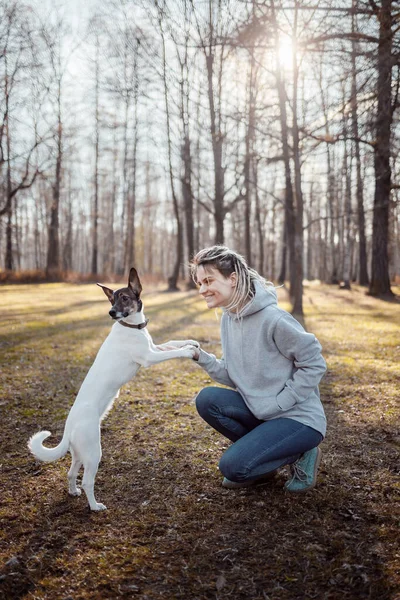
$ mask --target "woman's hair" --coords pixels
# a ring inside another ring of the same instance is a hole
[[[209,267],[217,269],[227,279],[232,273],[236,273],[237,282],[235,290],[231,301],[225,309],[234,312],[239,312],[245,303],[254,296],[255,292],[253,282],[258,281],[266,287],[274,285],[264,279],[258,272],[250,268],[243,256],[222,245],[215,245],[199,251],[193,258],[190,264],[191,274],[194,281],[197,285],[197,268],[202,265],[205,270]]]

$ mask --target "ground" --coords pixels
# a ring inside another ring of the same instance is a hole
[[[400,304],[369,298],[361,287],[348,291],[321,285],[310,285],[305,288],[305,326],[319,337],[329,367],[320,389],[328,420],[328,435],[322,445],[323,457],[317,488],[304,495],[290,495],[282,489],[287,475],[284,469],[274,481],[254,489],[235,491],[222,489],[218,461],[228,442],[205,425],[196,412],[193,399],[197,391],[212,382],[196,363],[187,359],[141,369],[134,381],[126,385],[102,427],[103,456],[96,482],[96,498],[108,506],[107,512],[90,513],[84,496],[75,499],[67,495],[66,475],[70,462],[69,455],[57,462],[41,465],[28,453],[26,444],[31,433],[48,428],[53,434],[48,443],[61,439],[64,421],[82,381],[111,325],[105,295],[94,285],[43,284],[0,287],[0,358],[2,373],[0,392],[1,437],[0,442],[0,599],[88,600],[123,598],[182,600],[288,600],[313,598],[319,600],[400,600],[399,479]],[[182,338],[197,338],[206,350],[220,354],[218,317],[193,292],[143,294],[150,332],[156,342]],[[282,307],[288,308],[286,291],[278,290]]]

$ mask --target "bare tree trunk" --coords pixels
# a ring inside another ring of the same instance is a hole
[[[183,231],[177,195],[176,196],[172,160],[172,148],[171,131],[167,74],[167,63],[165,37],[162,23],[163,16],[162,12],[159,7],[159,24],[162,41],[162,69],[164,89],[164,100],[166,116],[167,135],[167,139],[169,171],[169,178],[172,196],[174,213],[177,228],[176,237],[176,249],[175,262],[172,273],[168,278],[168,291],[176,291],[179,289],[177,284],[183,255]]]
[[[129,108],[130,98],[127,93],[125,97],[124,112],[123,135],[123,155],[122,178],[122,185],[123,189],[122,198],[122,207],[120,223],[120,235],[118,238],[119,248],[117,262],[117,274],[124,274],[124,247],[125,225],[127,219],[128,209],[129,179],[129,172],[128,168],[129,156],[128,125]],[[125,55],[125,61],[127,60]]]
[[[325,217],[324,221],[318,220],[316,225],[319,251],[318,254],[317,265],[316,269],[317,277],[320,281],[323,281],[327,270],[327,224],[328,220]],[[318,196],[317,201],[317,214],[322,214],[321,205],[321,198],[322,197]],[[325,226],[324,233],[322,233],[323,229],[323,226]]]
[[[134,53],[133,76],[134,79],[133,84],[134,89],[133,100],[133,138],[132,161],[132,177],[131,184],[128,189],[127,208],[127,225],[125,247],[125,268],[127,273],[135,263],[135,233],[136,211],[137,165],[138,131],[138,103],[139,99],[138,76],[138,55],[140,43],[138,37],[136,40]]]
[[[276,236],[276,203],[274,203],[272,210],[271,231],[272,235],[271,236],[271,241],[269,253],[270,253],[270,263],[271,265],[270,270],[267,275],[269,280],[274,281],[276,277],[275,272],[276,274],[276,251],[277,247]]]
[[[6,106],[4,124],[5,128],[7,155],[7,200],[5,208],[5,214],[7,215],[6,230],[6,242],[5,265],[5,270],[12,270],[13,268],[12,228],[12,212],[13,210],[12,195],[11,164],[11,139],[9,121],[10,108],[9,103],[10,99],[8,81],[7,54],[6,52],[4,57],[5,63],[5,98]]]
[[[112,151],[112,162],[113,166],[112,177],[112,181],[110,193],[110,201],[109,212],[108,227],[106,237],[106,250],[104,262],[106,273],[114,273],[116,266],[116,254],[114,230],[114,226],[117,204],[117,197],[118,183],[117,176],[118,154],[117,129],[117,124],[114,124],[113,146]]]
[[[222,114],[223,110],[222,101],[222,83],[225,63],[228,51],[225,55],[228,36],[221,30],[215,33],[215,28],[213,12],[215,6],[217,10],[216,24],[220,26],[224,23],[222,8],[224,4],[221,0],[208,0],[208,32],[203,36],[197,15],[194,0],[190,0],[195,19],[201,47],[205,58],[207,77],[207,92],[210,121],[210,128],[213,163],[214,197],[212,209],[204,203],[199,201],[213,216],[215,224],[215,233],[214,240],[215,244],[223,244],[225,236],[224,223],[226,214],[232,210],[237,202],[242,198],[240,192],[236,198],[227,204],[225,202],[226,191],[225,186],[225,173],[226,167],[223,166],[223,157],[224,141],[226,132],[223,128]],[[218,72],[216,73],[215,62],[219,57]]]
[[[93,244],[92,251],[91,274],[98,274],[98,232],[99,210],[99,140],[100,134],[99,111],[99,79],[100,75],[99,68],[99,37],[97,33],[96,38],[95,78],[95,150],[94,193],[94,200],[92,221],[93,231]]]
[[[310,187],[309,204],[309,208],[305,210],[307,217],[307,239],[306,264],[307,266],[305,276],[306,279],[310,280],[314,279],[313,264],[313,246],[315,247],[313,236],[313,225],[312,221],[314,198],[313,183],[312,181]]]
[[[71,174],[70,172],[68,183],[68,196],[66,220],[66,234],[63,247],[62,258],[62,267],[64,271],[68,271],[72,270],[72,256],[73,234],[73,216],[72,193],[72,187]]]
[[[293,44],[293,126],[293,146],[294,172],[296,203],[295,230],[295,244],[294,267],[295,272],[294,285],[294,290],[291,291],[293,305],[292,312],[297,315],[303,316],[303,279],[304,275],[303,270],[304,246],[303,213],[303,197],[301,175],[300,144],[299,136],[297,106],[298,100],[298,81],[299,71],[297,62],[296,45]],[[296,40],[297,34],[298,0],[295,1],[294,24],[294,39]]]
[[[324,118],[326,141],[327,180],[327,208],[325,232],[325,238],[326,246],[329,251],[331,269],[329,275],[327,267],[323,273],[323,280],[331,284],[339,284],[338,273],[338,259],[335,247],[335,241],[337,225],[335,215],[335,210],[336,188],[334,168],[333,152],[331,152],[331,141],[332,137],[330,132],[329,123],[328,107],[326,103],[324,85],[322,74],[322,63],[319,75],[319,84],[322,110]],[[328,261],[326,259],[326,266]]]
[[[51,63],[52,72],[56,87],[55,93],[56,101],[56,108],[57,128],[55,133],[56,149],[56,157],[55,174],[52,189],[52,203],[50,209],[50,218],[48,232],[48,244],[46,270],[47,276],[58,273],[60,266],[60,244],[59,221],[60,202],[62,178],[63,154],[64,135],[62,115],[62,98],[63,70],[61,64],[61,44],[62,22],[58,22],[56,30],[52,31],[50,35],[45,34],[45,39],[47,46]]]
[[[6,247],[5,268],[7,270],[13,270],[14,268],[13,248],[12,241],[12,201],[9,206],[9,209],[7,213],[6,232]]]
[[[219,127],[217,127],[217,118],[214,100],[213,71],[213,67],[214,59],[212,47],[212,43],[210,40],[210,52],[206,57],[206,62],[208,81],[208,96],[211,124],[211,130],[212,148],[214,160],[214,209],[215,228],[215,244],[224,244],[224,220],[225,216],[224,205],[224,174],[222,166],[222,149],[223,137]]]
[[[329,240],[331,259],[331,271],[329,279],[329,284],[339,284],[338,265],[338,253],[336,247],[336,237],[338,226],[336,216],[336,181],[334,171],[334,166],[331,155],[329,143],[327,145],[327,157],[328,179],[328,188],[327,193],[328,209],[330,220]]]
[[[290,288],[289,292],[292,299],[296,296],[296,267],[295,220],[296,220],[290,161],[289,134],[286,103],[287,98],[285,86],[281,73],[281,67],[279,63],[279,50],[280,52],[278,26],[276,19],[274,3],[272,1],[273,13],[273,20],[275,32],[275,48],[277,64],[275,73],[278,93],[279,102],[281,133],[285,180],[285,200],[284,233],[283,238],[284,242],[281,267],[278,281],[283,284],[286,277],[287,254],[288,255],[290,267]]]
[[[348,155],[348,143],[346,139],[345,144],[343,162],[343,177],[345,178],[344,189],[344,222],[343,243],[344,247],[343,256],[343,282],[340,287],[347,290],[351,290],[351,255],[352,251],[351,232],[351,162]],[[347,116],[343,114],[343,124],[345,138],[347,137],[347,127],[346,122]],[[343,109],[346,105],[345,98],[343,98]]]
[[[181,40],[174,40],[177,58],[179,62],[181,75],[180,80],[180,116],[183,134],[183,139],[181,155],[182,163],[182,170],[181,183],[185,222],[187,252],[188,264],[195,253],[194,234],[194,201],[192,185],[192,158],[190,128],[190,110],[189,106],[190,94],[190,89],[188,57],[190,34],[190,24],[188,18],[188,8],[187,1],[185,0],[184,5],[185,26],[183,52],[182,58],[179,50],[182,45]],[[190,276],[187,282],[187,287],[191,289],[195,288],[195,284]],[[185,275],[185,269],[182,263],[183,275]]]
[[[288,234],[287,234],[286,211],[286,205],[285,208],[285,213],[283,223],[282,233],[281,237],[282,241],[282,249],[280,269],[278,277],[278,282],[281,286],[284,284],[286,279],[287,263],[287,253],[288,255],[287,249],[288,245],[287,240]]]
[[[40,202],[35,203],[34,224],[34,268],[39,270],[41,262],[41,231],[40,222],[41,218],[40,211]]]
[[[255,197],[256,220],[256,224],[258,243],[258,269],[259,273],[263,274],[265,266],[264,263],[264,241],[265,234],[264,236],[263,226],[261,218],[261,208],[259,195],[258,182],[258,161],[254,159],[253,164],[253,177]]]
[[[351,61],[352,65],[352,81],[351,104],[352,132],[354,140],[354,153],[356,164],[356,193],[358,221],[359,247],[359,284],[365,286],[369,284],[369,279],[367,265],[367,253],[365,229],[365,221],[363,191],[363,185],[361,171],[361,162],[359,132],[358,120],[357,79],[357,61],[358,45],[356,39],[352,39]],[[357,33],[355,11],[352,16],[352,32]],[[358,0],[353,0],[353,9],[357,9]]]
[[[187,252],[189,260],[193,257],[195,252],[194,245],[194,216],[193,197],[191,177],[192,177],[192,163],[190,141],[188,131],[184,136],[182,151],[183,172],[182,183],[182,193],[184,205],[186,232]],[[191,277],[190,277],[187,283],[188,288],[194,288],[195,284]]]
[[[391,187],[390,142],[392,118],[391,91],[392,75],[392,44],[393,40],[392,25],[392,0],[382,0],[379,15],[380,26],[379,31],[378,59],[376,138],[374,149],[375,187],[373,223],[372,256],[371,277],[369,289],[370,294],[376,296],[386,295],[393,296],[390,285],[388,251],[389,212]]]
[[[250,71],[248,79],[248,119],[245,143],[244,176],[244,185],[245,191],[244,195],[245,211],[245,254],[249,265],[252,266],[251,222],[251,209],[252,185],[251,178],[253,158],[253,154],[255,115],[255,87],[254,76],[255,64],[254,47],[250,48]],[[253,12],[254,10],[254,2],[253,4]]]
[[[54,183],[52,189],[52,204],[50,210],[50,220],[48,232],[48,246],[46,272],[48,276],[55,273],[60,269],[60,252],[59,229],[59,213],[61,185],[63,153],[63,132],[61,108],[61,77],[58,77],[57,86],[57,130],[56,134],[57,150],[55,176]]]

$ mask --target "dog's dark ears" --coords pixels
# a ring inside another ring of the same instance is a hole
[[[114,300],[114,291],[111,289],[99,283],[97,283],[98,286],[102,288],[107,297],[112,304],[113,304]]]
[[[139,297],[140,295],[142,290],[142,286],[137,272],[135,268],[131,267],[129,275],[128,285]]]

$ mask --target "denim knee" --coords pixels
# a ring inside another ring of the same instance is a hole
[[[214,390],[217,388],[211,387],[206,387],[201,390],[197,395],[195,400],[196,408],[200,416],[204,418],[210,413],[210,409],[214,402],[215,395]]]
[[[220,460],[219,464],[219,468],[221,472],[225,477],[231,481],[236,482],[241,482],[245,481],[248,475],[248,470],[245,466],[240,464],[237,455],[235,458],[235,453],[230,451],[231,447],[223,454]]]

